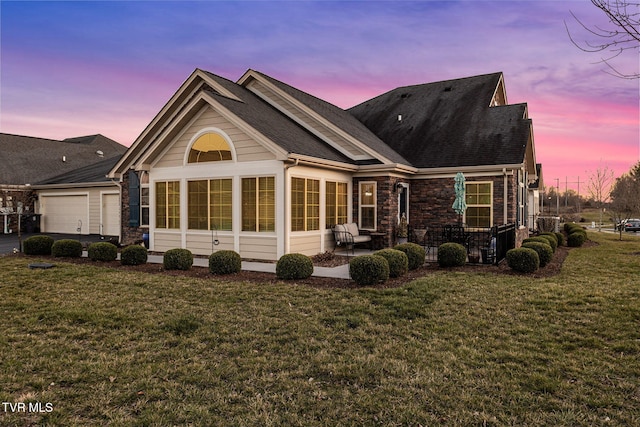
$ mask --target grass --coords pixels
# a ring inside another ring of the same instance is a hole
[[[59,262],[52,270],[29,270],[26,265],[35,259],[0,257],[0,381],[2,402],[52,403],[53,411],[39,413],[0,411],[0,425],[155,425],[358,426],[483,425],[640,425],[640,239],[630,237],[619,243],[616,235],[588,233],[599,245],[572,250],[560,275],[547,279],[444,272],[432,275],[395,289],[319,290],[288,283],[269,285],[223,282],[140,274]]]

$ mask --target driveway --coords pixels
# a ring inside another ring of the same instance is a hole
[[[55,240],[68,239],[80,240],[83,244],[97,242],[105,240],[101,235],[88,235],[68,234],[46,233],[46,234]],[[14,249],[19,247],[18,235],[15,232],[10,234],[0,234],[0,255],[12,253]],[[40,235],[40,233],[30,234],[23,233],[22,238],[23,242],[27,238],[33,235]]]

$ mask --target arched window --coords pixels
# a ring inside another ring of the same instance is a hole
[[[232,156],[230,147],[224,137],[217,133],[205,133],[196,140],[191,147],[188,158],[188,163],[195,163],[221,161],[225,161],[232,160]]]

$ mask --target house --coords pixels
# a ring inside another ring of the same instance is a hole
[[[183,83],[108,174],[122,185],[122,239],[126,244],[148,235],[151,250],[162,252],[179,246],[204,255],[220,249],[236,250],[243,258],[274,260],[286,253],[297,252],[311,255],[334,249],[331,227],[339,223],[356,222],[360,229],[384,233],[384,242],[390,246],[395,240],[394,230],[402,213],[411,224],[439,225],[459,221],[451,207],[454,198],[453,179],[457,172],[465,173],[468,209],[463,219],[469,227],[486,227],[515,222],[522,237],[528,233],[527,188],[536,178],[533,130],[526,104],[508,105],[503,74],[499,73],[398,88],[345,110],[257,71],[249,70],[236,82],[197,68]]]
[[[50,233],[98,234],[120,236],[120,192],[118,183],[106,178],[107,174],[126,151],[126,147],[101,135],[95,135],[57,140],[0,133],[0,161],[3,166],[0,170],[0,217],[3,233],[17,232],[17,213],[41,215],[37,224],[39,231]]]

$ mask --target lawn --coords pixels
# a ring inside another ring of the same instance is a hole
[[[640,425],[640,238],[588,233],[597,245],[571,250],[560,275],[539,280],[521,276],[440,271],[396,289],[318,289],[288,283],[265,285],[136,273],[60,262],[51,270],[29,270],[26,265],[37,258],[0,257],[1,352],[0,357],[0,425],[61,425],[324,426],[512,425],[621,426]]]

